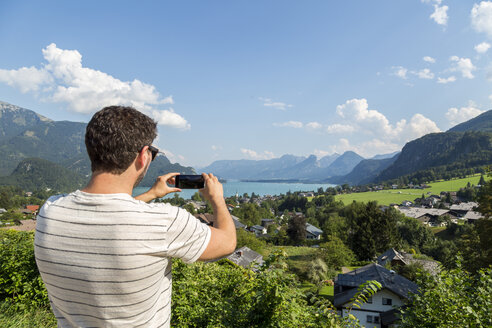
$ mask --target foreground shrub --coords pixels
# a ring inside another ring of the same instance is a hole
[[[492,269],[479,270],[475,275],[464,271],[458,259],[455,269],[442,271],[435,277],[423,274],[417,277],[417,283],[421,293],[412,297],[407,308],[401,310],[403,315],[401,327],[492,327]]]
[[[9,304],[11,309],[24,310],[39,307],[47,307],[49,303],[46,290],[39,274],[35,261],[33,244],[34,236],[34,232],[22,232],[11,230],[0,230],[0,300]]]

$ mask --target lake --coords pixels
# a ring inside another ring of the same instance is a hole
[[[320,187],[326,190],[326,188],[337,186],[332,184],[300,183],[287,183],[265,182],[248,182],[229,180],[223,184],[224,192],[224,197],[230,197],[237,194],[241,196],[246,193],[250,196],[253,192],[256,194],[261,196],[268,195],[276,195],[285,194],[289,191],[293,192],[298,191],[308,192],[309,191],[317,191]],[[185,199],[190,199],[191,197],[197,190],[184,190],[178,195]],[[133,194],[135,196],[148,190],[148,187],[138,187],[134,189]],[[163,198],[173,197],[175,193],[173,193]]]

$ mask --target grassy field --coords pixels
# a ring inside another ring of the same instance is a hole
[[[337,195],[336,199],[341,201],[345,204],[351,204],[354,200],[360,202],[377,201],[379,204],[386,205],[393,203],[399,204],[405,200],[413,201],[416,197],[421,197],[424,192],[425,195],[432,194],[438,194],[442,191],[456,191],[466,186],[469,181],[472,185],[477,185],[481,175],[475,175],[466,178],[458,179],[454,179],[446,181],[438,181],[427,184],[431,187],[430,188],[422,189],[397,189],[347,194]],[[491,179],[490,177],[484,177],[487,181]]]

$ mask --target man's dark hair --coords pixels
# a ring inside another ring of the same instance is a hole
[[[92,172],[100,171],[116,174],[120,174],[124,172],[136,158],[138,152],[145,146],[151,144],[157,135],[157,126],[156,122],[146,115],[131,107],[115,106],[110,106],[96,112],[86,127],[85,142],[88,154],[91,161],[91,168]]]

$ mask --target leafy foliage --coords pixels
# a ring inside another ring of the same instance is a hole
[[[0,230],[0,299],[10,303],[12,308],[21,310],[48,305],[47,293],[36,266],[34,255],[33,243],[34,235],[32,232],[19,232],[12,230]]]
[[[175,261],[173,269],[173,320],[172,324],[177,327],[327,327],[326,318],[317,315],[318,309],[308,304],[305,297],[299,288],[295,277],[284,272],[283,258],[284,254],[276,253],[266,260],[264,264],[258,272],[250,271],[228,263],[219,264],[215,263],[210,264],[198,263],[191,265],[185,265],[180,261]]]
[[[458,260],[456,269],[442,271],[435,277],[424,275],[419,276],[417,280],[421,293],[412,296],[408,307],[399,309],[403,315],[401,327],[477,327],[492,327],[491,311],[492,307],[492,269],[481,270],[474,276],[464,270]]]

